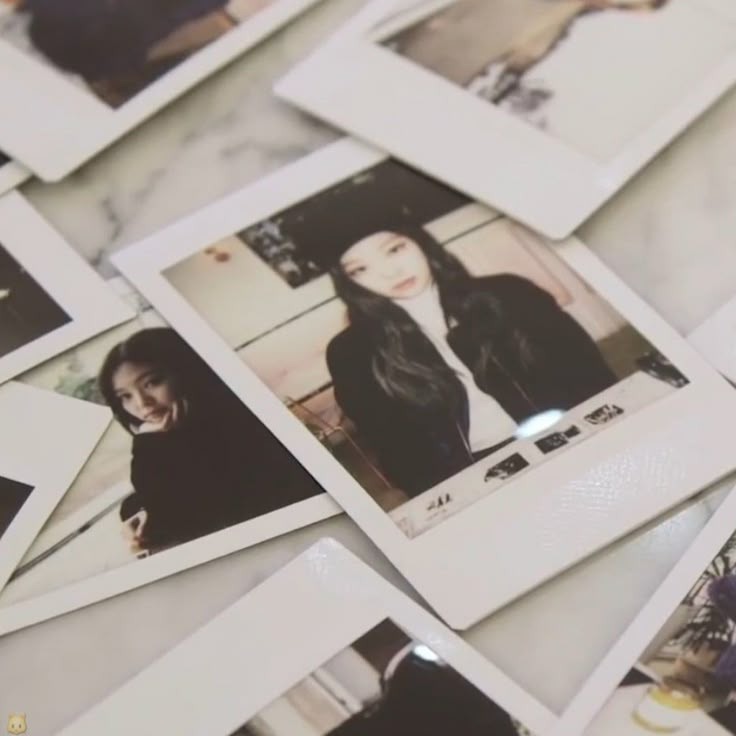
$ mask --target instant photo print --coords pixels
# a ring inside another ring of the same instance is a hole
[[[110,284],[138,314],[135,318],[88,341],[19,377],[24,384],[81,400],[88,407],[113,412],[113,421],[16,569],[0,597],[0,634],[32,625],[337,514],[337,505],[180,336],[121,278]],[[158,417],[168,405],[176,418]]]
[[[45,181],[59,180],[189,89],[264,39],[319,0],[210,0],[184,3],[171,0],[138,3],[79,0],[63,4],[50,0],[3,0],[0,4],[0,95],[7,100],[23,100],[23,104],[5,105],[0,123],[0,146]]]
[[[670,733],[685,736],[728,736],[736,734],[736,715],[734,662],[736,649],[736,609],[734,605],[736,586],[736,494],[732,491],[686,553],[582,688],[551,733],[555,736],[583,733],[587,736],[644,736],[653,733]]]
[[[279,82],[275,92],[289,101],[531,227],[551,238],[565,238],[736,81],[736,17],[730,0],[374,0],[340,32]]]
[[[0,386],[0,591],[25,552],[99,441],[112,418],[108,409],[13,382],[8,382]],[[43,461],[39,462],[39,449],[43,448]]]
[[[104,282],[40,216],[21,195],[13,192],[0,197],[0,383],[7,380],[80,342],[133,316],[132,312],[107,286]]]
[[[16,162],[11,160],[0,151],[0,195],[10,191],[26,181],[30,177],[30,172],[24,167]]]
[[[119,736],[140,728],[141,713],[145,712],[146,733],[175,733],[179,736],[351,736],[402,736],[406,734],[482,736],[524,736],[545,732],[555,717],[412,600],[403,595],[337,543],[325,538],[270,578],[78,720],[59,731],[59,736],[96,736],[102,728],[110,736]],[[197,697],[181,699],[182,691],[196,693]]]
[[[115,263],[326,488],[450,625],[462,629],[726,474],[735,465],[723,407],[735,403],[736,395],[672,330],[625,287],[577,240],[555,246],[497,213],[383,154],[346,139],[289,167],[116,256]],[[680,420],[695,411],[703,418],[696,426]],[[529,555],[529,539],[544,553]]]
[[[730,300],[723,305],[691,332],[688,336],[688,340],[693,347],[726,378],[736,386],[736,298]]]

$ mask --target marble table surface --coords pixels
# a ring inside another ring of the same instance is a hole
[[[338,133],[295,111],[271,96],[272,83],[361,4],[361,0],[329,0],[157,116],[60,185],[30,182],[23,191],[38,208],[103,275],[113,274],[109,254],[191,211],[335,139]],[[387,561],[347,518],[340,517],[216,561],[122,596],[0,639],[0,694],[12,710],[26,711],[35,736],[51,734],[125,681],[324,534],[337,538],[405,590],[410,590]],[[686,333],[736,292],[736,90],[698,121],[580,230],[580,235],[601,258],[682,333]],[[728,481],[692,500],[689,504],[582,563],[476,626],[465,635],[479,650],[551,709],[559,713],[714,511],[728,486]]]

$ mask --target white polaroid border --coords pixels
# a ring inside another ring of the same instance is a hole
[[[102,331],[133,317],[134,313],[72,248],[35,210],[18,192],[12,192],[0,197],[0,244],[69,316],[69,322],[5,355],[0,357],[0,383],[5,381]]]
[[[58,181],[188,90],[266,38],[320,0],[274,0],[272,4],[264,8],[154,82],[115,111],[85,89],[80,89],[52,67],[29,56],[6,41],[0,40],[0,97],[10,100],[23,100],[23,104],[5,105],[0,120],[0,146],[12,157],[21,162],[45,181]]]
[[[692,331],[687,338],[691,345],[716,369],[732,382],[736,384],[736,298],[732,298]]]
[[[59,736],[124,736],[140,728],[140,715],[145,711],[146,733],[174,733],[178,736],[228,736],[285,692],[387,618],[414,639],[424,643],[480,691],[535,733],[545,733],[556,717],[427,612],[332,539],[323,539],[76,721],[59,732]],[[183,692],[196,693],[196,697],[181,698]]]
[[[0,387],[0,476],[30,486],[32,491],[0,538],[0,590],[4,586],[19,561],[88,458],[112,419],[109,409],[14,382],[9,382]]]
[[[31,174],[25,167],[15,161],[10,160],[5,163],[0,163],[0,195],[10,191],[21,185],[30,178]]]
[[[733,451],[728,406],[736,406],[736,392],[703,361],[671,327],[634,294],[581,243],[573,239],[556,246],[556,254],[664,354],[689,378],[690,384],[546,462],[540,468],[508,481],[503,493],[492,493],[417,537],[409,539],[349,473],[292,414],[162,274],[165,269],[212,244],[293,205],[326,188],[384,160],[385,155],[346,138],[234,194],[114,257],[114,262],[178,332],[197,350],[361,527],[427,601],[454,628],[463,629],[680,502],[732,470],[736,461]],[[684,419],[698,416],[697,423]]]
[[[559,725],[550,732],[550,736],[567,736],[583,733],[586,726],[590,723],[630,669],[635,666],[639,658],[667,620],[726,542],[736,531],[736,489],[734,489],[699,534],[686,553],[668,575],[664,581],[591,675],[560,718]]]
[[[326,492],[144,558],[132,560],[128,563],[42,594],[4,605],[0,591],[0,636],[19,630],[115,596],[224,556],[258,544],[340,514],[342,510]],[[100,496],[58,524],[41,532],[33,541],[32,549],[41,556],[78,531],[92,518],[105,511],[130,493],[130,484],[118,482]],[[111,280],[122,297],[131,302],[138,297],[131,285],[119,278]],[[155,325],[165,325],[165,321],[156,319]],[[150,316],[159,316],[152,310]]]
[[[611,160],[601,163],[446,80],[372,41],[370,30],[403,11],[416,21],[449,4],[450,0],[373,0],[329,41],[276,84],[276,94],[324,120],[379,147],[416,168],[497,209],[553,239],[566,238],[630,178],[736,82],[736,47],[715,69],[655,123],[645,128]],[[711,5],[720,0],[686,0]],[[734,19],[724,16],[722,23],[732,23]]]

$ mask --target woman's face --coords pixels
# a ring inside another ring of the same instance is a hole
[[[357,242],[345,252],[340,261],[341,268],[350,279],[364,288],[376,294],[392,299],[405,299],[417,296],[432,284],[432,275],[429,263],[423,251],[415,241],[403,235],[387,231],[383,231],[371,235]]]
[[[172,428],[180,416],[179,407],[180,401],[170,377],[148,364],[129,362],[124,362],[115,371],[112,378],[113,390],[124,411],[145,424],[165,430]]]

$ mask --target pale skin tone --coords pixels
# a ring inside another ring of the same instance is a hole
[[[348,277],[357,284],[369,291],[386,298],[400,300],[418,296],[431,286],[433,280],[430,266],[424,253],[416,242],[405,236],[388,231],[381,231],[366,237],[352,245],[343,255],[340,261],[340,266]]]
[[[185,407],[170,379],[151,365],[131,362],[123,362],[112,375],[113,389],[124,411],[141,422],[136,432],[141,433],[169,431],[176,426],[184,411]],[[148,516],[146,510],[142,510],[123,523],[123,534],[134,553],[144,550],[143,537]]]

